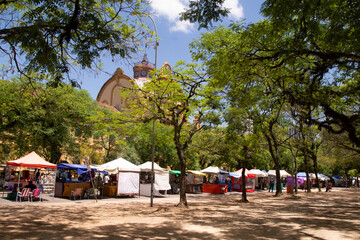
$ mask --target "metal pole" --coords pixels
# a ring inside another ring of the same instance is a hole
[[[151,159],[152,159],[151,178],[151,194],[150,203],[150,207],[153,207],[153,203],[154,193],[153,195],[154,189],[154,164],[155,146],[155,119],[153,120],[152,139],[152,154]],[[158,35],[157,28],[155,22],[151,16],[150,15],[146,15],[150,18],[154,25],[155,29],[156,38],[155,49],[155,70],[156,72],[157,64],[157,53],[158,39]],[[154,111],[155,109],[155,103],[154,105]]]

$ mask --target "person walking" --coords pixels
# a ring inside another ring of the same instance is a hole
[[[333,188],[332,187],[331,181],[329,181],[326,187],[326,192],[331,192],[329,191]]]

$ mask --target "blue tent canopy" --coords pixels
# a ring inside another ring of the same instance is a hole
[[[304,172],[299,172],[297,175],[297,177],[306,178],[306,173]]]
[[[343,179],[343,177],[341,176],[332,176],[332,178],[337,179]]]
[[[241,176],[237,174],[232,172],[229,172],[229,176],[233,177],[238,178]]]
[[[58,168],[62,168],[69,169],[77,170],[77,173],[80,175],[84,173],[88,172],[87,166],[86,165],[76,164],[61,163],[57,165]],[[96,170],[95,168],[91,168],[91,170]]]

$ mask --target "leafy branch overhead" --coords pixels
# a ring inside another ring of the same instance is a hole
[[[29,0],[25,1],[1,1],[0,9],[2,17],[1,21],[0,40],[1,45],[0,50],[9,60],[11,67],[26,75],[30,72],[43,72],[54,76],[55,82],[61,82],[71,69],[72,65],[77,65],[84,69],[93,67],[100,59],[103,54],[107,53],[114,58],[128,58],[137,50],[140,39],[143,38],[147,29],[141,20],[144,16],[145,6],[145,1],[104,1],[81,0],[65,1],[48,1],[44,0],[36,1]]]
[[[360,43],[359,45],[360,27],[358,23],[360,18],[360,5],[354,1],[309,1],[266,0],[262,5],[261,12],[265,19],[246,26],[236,23],[223,31],[227,36],[216,34],[217,46],[212,53],[204,49],[200,51],[196,50],[196,42],[193,46],[195,59],[206,59],[209,64],[219,62],[219,55],[227,56],[227,63],[217,64],[215,68],[209,68],[209,72],[216,72],[219,81],[227,81],[230,71],[238,79],[237,84],[249,77],[262,77],[267,76],[268,82],[265,96],[276,93],[276,97],[284,100],[293,106],[312,109],[317,108],[322,110],[323,116],[315,119],[307,115],[309,124],[315,124],[336,134],[346,133],[350,141],[358,147],[360,146],[360,113],[358,107],[359,85]],[[200,25],[208,26],[211,20],[216,20],[223,15],[214,12],[209,18],[196,18]],[[200,12],[203,5],[194,5],[185,14]],[[222,7],[222,1],[200,1],[201,2],[210,2],[218,8]],[[211,40],[204,37],[201,44],[211,44]],[[231,66],[235,65],[242,66],[240,70]],[[233,38],[231,42],[225,38]]]

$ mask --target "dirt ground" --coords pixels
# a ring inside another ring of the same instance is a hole
[[[180,209],[173,206],[179,201],[179,196],[173,196],[166,198],[154,198],[154,208],[150,208],[150,198],[119,198],[110,200],[104,199],[97,202],[90,200],[63,201],[4,204],[4,199],[0,205],[1,209],[0,228],[1,226],[0,239],[360,239],[360,214],[359,189],[338,189],[334,188],[332,192],[316,192],[309,194],[301,192],[295,197],[285,194],[280,197],[274,197],[274,194],[263,191],[248,194],[249,203],[240,203],[241,195],[237,194],[214,195],[206,194],[188,194],[189,209]]]

